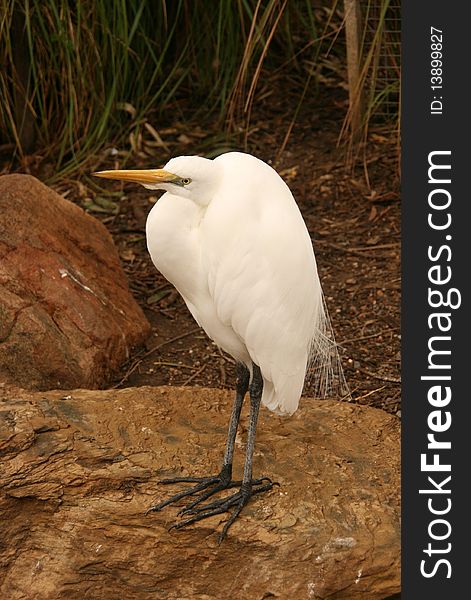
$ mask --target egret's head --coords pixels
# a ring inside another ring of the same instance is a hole
[[[99,177],[139,183],[148,189],[155,190],[163,190],[178,196],[187,198],[203,206],[209,204],[215,192],[220,180],[220,166],[212,160],[197,156],[182,156],[171,159],[162,169],[130,170],[114,170],[97,172],[92,174]]]

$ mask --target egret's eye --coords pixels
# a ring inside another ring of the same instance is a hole
[[[191,179],[189,178],[183,178],[181,181],[181,182],[183,185],[187,185],[191,183]]]

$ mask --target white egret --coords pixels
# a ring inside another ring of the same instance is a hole
[[[259,159],[246,153],[228,152],[212,160],[196,156],[183,156],[171,159],[163,169],[101,171],[94,174],[101,177],[139,183],[148,189],[166,191],[150,211],[146,224],[147,246],[154,265],[178,290],[196,321],[213,341],[237,361],[236,393],[221,472],[213,477],[177,477],[160,483],[188,482],[195,485],[148,509],[156,511],[182,498],[197,495],[180,513],[192,516],[175,526],[182,527],[209,516],[232,511],[220,535],[220,541],[251,496],[271,489],[274,483],[268,478],[252,479],[252,462],[260,403],[279,414],[291,415],[297,409],[308,367],[313,363],[317,366],[318,390],[325,396],[334,384],[341,386],[344,380],[324,303],[311,240],[302,216],[288,187],[274,169]],[[232,481],[232,468],[235,440],[242,404],[248,389],[250,400],[249,425],[243,481]],[[234,486],[240,489],[230,496],[202,505],[214,493]]]

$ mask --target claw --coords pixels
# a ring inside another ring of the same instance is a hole
[[[181,516],[187,514],[189,514],[194,507],[210,497],[212,495],[226,488],[220,485],[202,494],[196,499],[185,507],[182,508],[177,514],[177,516]]]
[[[185,514],[198,514],[207,510],[211,510],[225,505],[231,506],[235,502],[233,501],[228,504],[228,501],[233,499],[237,501],[240,490],[238,493],[228,498],[224,498],[217,500],[213,502],[197,508],[193,508],[185,512]],[[277,483],[274,484],[270,482],[260,486],[256,488],[252,488],[250,492],[249,497],[265,491],[269,491],[274,485],[280,485]],[[186,508],[189,509],[190,505]]]
[[[225,524],[221,533],[219,534],[218,539],[218,545],[220,545],[224,539],[226,535],[228,530],[240,513],[245,503],[240,503],[233,512],[226,523]]]
[[[220,474],[219,476],[199,478],[195,477],[187,477],[163,480],[158,483],[163,484],[178,483],[182,482],[198,484],[176,494],[164,501],[149,508],[146,513],[159,511],[165,507],[183,498],[203,492],[178,512],[178,516],[189,515],[193,516],[171,526],[168,531],[175,529],[181,529],[203,519],[227,512],[233,509],[218,538],[219,545],[223,540],[229,529],[252,496],[270,490],[275,485],[280,485],[266,476],[247,483],[240,481],[233,481]],[[241,488],[230,496],[218,499],[206,504],[201,504],[213,495],[226,489],[235,487]]]
[[[202,494],[192,502],[186,506],[181,509],[177,514],[179,516],[186,514],[191,514],[193,508],[202,502],[206,500],[214,494],[225,489],[230,489],[236,487],[240,487],[243,483],[240,481],[232,481],[227,484],[220,484]]]
[[[180,477],[176,478],[172,478],[160,480],[157,483],[157,485],[167,485],[177,483],[201,483],[206,480],[216,480],[218,477],[209,477],[205,478],[201,477]]]
[[[181,529],[198,521],[208,517],[213,516],[224,513],[226,509],[220,508],[215,510],[209,511],[206,513],[197,515],[186,520],[182,522],[174,524],[171,528],[177,529]]]
[[[201,482],[200,484],[188,490],[185,490],[158,504],[152,506],[146,511],[146,515],[151,512],[155,512],[159,511],[166,506],[187,496],[192,495],[201,491],[205,489],[211,483]]]
[[[272,488],[271,484],[265,484],[256,490],[252,490],[251,485],[242,484],[240,490],[231,496],[217,501],[208,505],[199,508],[194,516],[180,523],[173,525],[172,528],[177,529],[183,528],[203,519],[223,513],[228,512],[231,507],[235,506],[228,520],[225,524],[221,533],[218,538],[219,545],[226,536],[227,532],[251,497],[254,493],[264,491]]]

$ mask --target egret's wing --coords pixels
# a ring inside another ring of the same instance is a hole
[[[300,214],[291,196],[287,198],[285,188],[264,190],[265,201],[260,201],[260,196],[251,196],[249,190],[242,196],[226,194],[220,203],[214,201],[208,210],[203,232],[203,259],[208,276],[208,286],[218,317],[222,323],[231,327],[244,342],[253,361],[260,366],[264,379],[273,384],[272,394],[267,384],[265,404],[282,412],[295,412],[309,363],[318,381],[317,389],[324,395],[333,391],[337,379],[340,383],[341,366],[325,308],[310,239]]]

